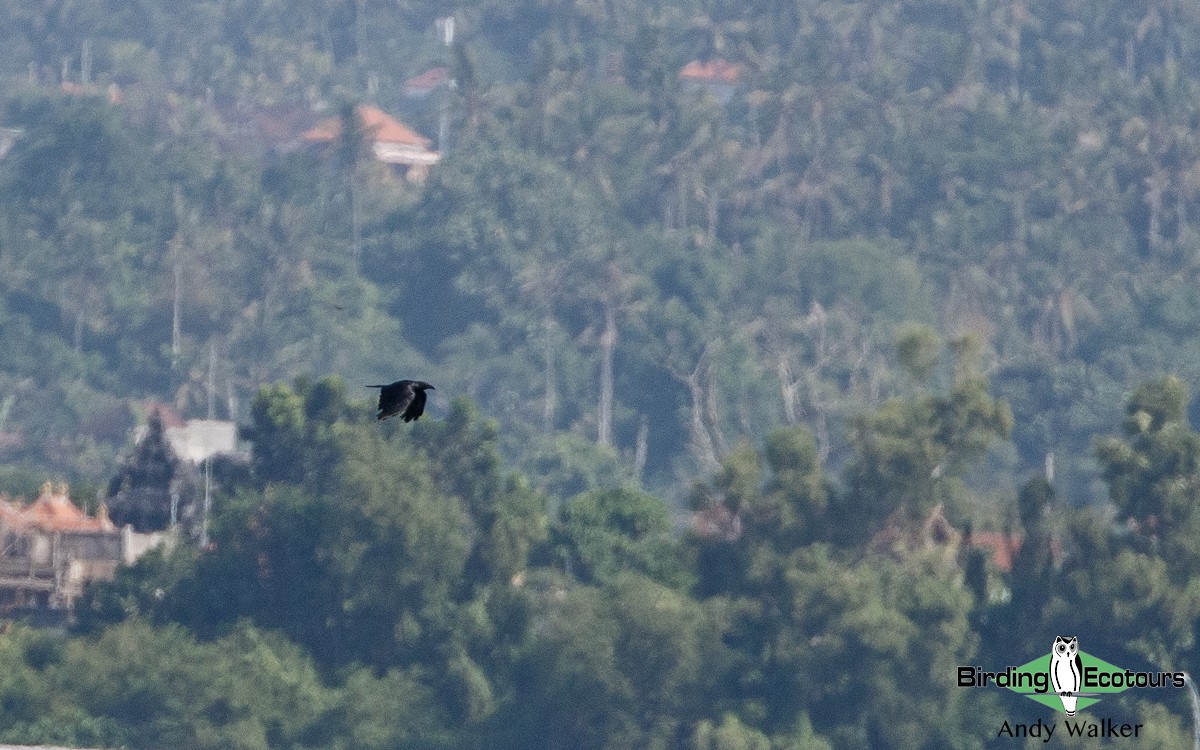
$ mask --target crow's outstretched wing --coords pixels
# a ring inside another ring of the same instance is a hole
[[[426,394],[424,390],[414,388],[409,391],[410,396],[406,401],[402,417],[403,421],[408,422],[418,419],[423,414],[426,401]]]
[[[406,380],[401,380],[387,385],[370,385],[366,387],[380,388],[377,420],[383,420],[399,414],[404,422],[416,420],[423,414],[426,401],[425,389],[434,387],[422,381]]]
[[[371,385],[366,387],[380,388],[377,419],[383,420],[404,412],[409,406],[413,400],[416,392],[413,387],[413,381],[403,380],[386,385]]]

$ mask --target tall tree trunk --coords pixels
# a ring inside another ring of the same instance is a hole
[[[788,424],[796,424],[798,417],[796,407],[796,397],[797,385],[791,371],[790,363],[786,354],[781,353],[777,355],[776,370],[780,385],[784,405],[785,419]]]
[[[716,471],[721,466],[712,436],[704,422],[705,394],[699,380],[699,372],[694,372],[686,377],[685,383],[688,388],[691,401],[691,420],[690,427],[693,450],[703,470],[707,472]]]
[[[615,305],[611,301],[606,299],[604,305],[604,330],[600,338],[601,350],[601,358],[598,413],[597,420],[598,428],[597,443],[604,446],[612,446],[613,442],[612,432],[614,389],[613,363],[618,336]]]
[[[180,253],[182,241],[176,237],[173,269],[174,281],[172,321],[171,368],[173,372],[177,372],[179,368],[179,361],[181,353],[181,270]]]
[[[1147,236],[1147,247],[1152,256],[1157,255],[1162,245],[1162,219],[1164,211],[1164,196],[1170,184],[1170,178],[1165,169],[1160,167],[1150,176],[1144,179],[1146,189],[1144,200],[1149,210]]]
[[[228,377],[226,383],[226,399],[228,420],[236,422],[238,419],[238,401],[232,378]]]
[[[686,374],[668,365],[667,369],[675,380],[687,388],[691,403],[691,416],[689,427],[691,449],[702,471],[710,473],[719,469],[720,465],[717,451],[711,434],[705,422],[705,393],[700,380],[701,373],[705,367],[708,354],[707,349],[702,355],[695,369]]]
[[[638,477],[642,476],[648,457],[648,418],[644,413],[640,418],[639,428],[637,435],[635,451],[635,470]]]
[[[548,316],[543,322],[544,392],[542,430],[544,434],[549,435],[553,430],[556,408],[556,364],[552,338],[554,323]]]
[[[816,440],[818,452],[818,460],[823,463],[827,460],[831,449],[828,427],[828,421],[829,405],[819,395],[819,376],[815,369],[809,375],[808,383],[811,403],[813,408],[814,418],[814,436]]]
[[[712,441],[719,455],[724,457],[728,452],[728,448],[720,427],[720,422],[717,399],[717,389],[713,381],[712,374],[713,366],[710,360],[706,369],[708,386],[705,392],[705,411],[709,425],[709,431],[712,437]]]

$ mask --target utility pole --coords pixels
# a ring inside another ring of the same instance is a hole
[[[455,82],[452,78],[444,89],[438,95],[440,99],[438,129],[438,151],[444,157],[450,145],[449,116],[451,101],[451,93],[455,87]],[[448,16],[436,19],[436,28],[444,46],[450,48],[453,44],[455,29],[454,16]]]
[[[207,417],[210,421],[215,418],[215,373],[217,360],[215,348],[215,342],[210,340],[210,352],[207,385]]]
[[[200,544],[201,549],[207,548],[209,542],[208,529],[208,521],[211,508],[211,455],[205,458],[204,480],[204,495],[201,525]]]
[[[173,272],[174,280],[173,303],[171,359],[171,368],[173,373],[178,372],[181,349],[181,264],[180,260],[182,240],[177,234],[172,241],[173,254]]]
[[[181,352],[181,287],[184,215],[182,191],[177,184],[174,189],[173,204],[177,228],[174,236],[170,242],[170,247],[173,266],[174,285],[173,296],[171,362],[172,376],[178,372]]]
[[[81,50],[81,78],[80,83],[84,86],[90,85],[92,62],[92,46],[90,38],[82,41]]]

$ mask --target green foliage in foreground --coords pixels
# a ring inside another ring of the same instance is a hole
[[[1062,507],[1045,481],[1031,480],[1011,507],[1010,528],[1025,538],[1011,572],[979,565],[960,532],[932,523],[931,499],[960,528],[977,502],[960,479],[972,457],[1006,430],[1006,409],[968,367],[949,389],[886,404],[857,430],[857,453],[839,479],[824,472],[811,434],[794,427],[773,432],[760,449],[744,444],[693,491],[693,526],[680,537],[660,500],[630,488],[582,493],[549,514],[544,498],[498,460],[496,429],[463,400],[453,404],[448,419],[405,426],[375,423],[335,379],[263,388],[254,407],[260,454],[251,471],[219,492],[209,549],[182,546],[147,556],[81,604],[78,631],[67,638],[17,625],[0,633],[0,741],[133,748],[605,748],[820,750],[1006,747],[995,735],[1003,720],[1034,721],[1033,709],[1005,691],[958,688],[955,667],[973,663],[999,669],[1045,651],[1054,633],[1078,633],[1090,652],[1134,669],[1195,669],[1200,658],[1192,626],[1200,616],[1194,562],[1165,554],[1197,540],[1179,494],[1200,481],[1200,440],[1183,417],[1186,390],[1170,378],[1145,383],[1130,398],[1124,436],[1099,448],[1120,523]],[[1148,735],[1175,746],[1188,737],[1186,697],[1179,692],[1134,691],[1103,702],[1102,716],[1146,724]],[[865,502],[874,534],[847,534],[844,518]],[[288,474],[270,456],[298,458],[304,470]],[[1170,529],[1150,519],[1182,512]],[[1128,501],[1131,486],[1143,487],[1139,505]]]
[[[998,667],[1044,652],[1051,635],[1077,633],[1089,651],[1134,668],[1200,670],[1200,440],[1188,418],[1187,384],[1200,380],[1199,56],[1200,16],[1188,3],[707,2],[607,3],[481,0],[457,5],[452,49],[433,33],[444,2],[0,2],[0,242],[0,484],[14,494],[34,491],[50,472],[87,499],[109,484],[146,399],[248,424],[252,464],[221,469],[209,547],[153,554],[88,596],[69,639],[17,628],[0,633],[0,740],[155,748],[690,748],[694,749],[1009,748],[994,732],[1003,717],[1036,718],[1004,693],[953,689],[949,670],[962,661]],[[389,111],[407,77],[445,66],[456,83],[401,116],[427,135],[447,112],[451,147],[421,186],[404,183],[367,157],[357,128],[328,150],[282,152],[258,123],[376,100]],[[440,403],[417,425],[375,424],[354,390],[389,373],[411,372],[479,402]],[[1104,714],[1147,724],[1147,746],[1185,747],[1190,726],[1184,695],[1144,693],[1103,701]],[[741,70],[730,91],[696,89],[678,75],[685,63],[722,57]],[[1022,539],[1009,572],[966,543],[968,529]],[[971,332],[980,362],[945,355],[942,339]],[[58,84],[82,80],[85,56],[93,92],[79,96]]]

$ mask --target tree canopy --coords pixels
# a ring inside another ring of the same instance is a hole
[[[208,542],[155,551],[88,593],[67,636],[12,625],[0,633],[0,741],[142,748],[904,748],[999,748],[994,725],[1019,712],[1004,694],[953,687],[955,664],[1004,665],[1045,653],[1047,637],[1078,632],[1088,650],[1132,668],[1197,670],[1200,451],[1191,396],[1200,373],[1197,325],[1200,15],[1185,3],[727,2],[481,2],[455,8],[427,1],[0,3],[0,360],[0,492],[25,496],[48,478],[69,481],[77,499],[107,501],[114,519],[145,529],[196,520],[196,474],[170,453],[159,424],[136,446],[130,433],[153,410],[235,422],[249,459],[213,462]],[[398,117],[439,152],[436,164],[407,172],[380,160],[357,113],[367,103]],[[1167,747],[1187,742],[1186,699],[1139,694],[1104,701]],[[420,423],[375,423],[365,386],[405,376],[437,384]],[[332,142],[317,147],[303,133],[329,117],[344,123]]]

